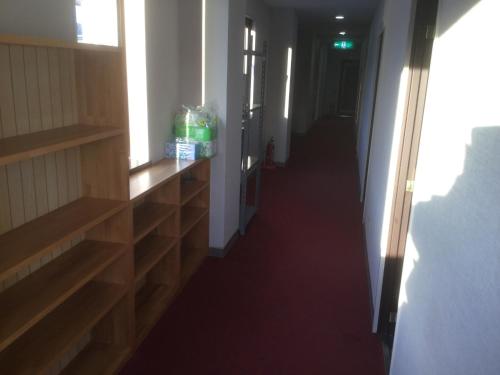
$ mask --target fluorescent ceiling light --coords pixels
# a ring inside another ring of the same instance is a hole
[[[345,17],[342,15],[338,15],[334,18],[337,20],[343,20]]]

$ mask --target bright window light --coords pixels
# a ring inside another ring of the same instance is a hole
[[[289,107],[290,93],[291,79],[291,75],[292,59],[293,51],[291,47],[289,47],[288,50],[286,77],[286,87],[285,96],[284,115],[285,119],[288,119],[289,115]]]
[[[249,28],[247,27],[245,27],[244,38],[244,50],[247,51],[249,47],[248,48],[249,42]],[[244,64],[243,69],[244,75],[247,75],[248,73],[248,56],[245,52],[244,57]]]
[[[77,29],[77,39],[79,43],[96,44],[103,45],[118,46],[118,33],[117,10],[117,0],[75,0]]]
[[[254,104],[254,99],[255,79],[255,67],[256,57],[252,55],[251,66],[251,74],[250,95],[250,108],[253,108]],[[252,39],[252,50],[256,52],[256,31],[252,29],[251,33]]]
[[[202,82],[201,84],[202,88],[202,92],[201,105],[204,106],[206,101],[206,0],[202,0]]]
[[[127,46],[126,52],[128,90],[130,141],[130,167],[134,168],[150,161],[149,148],[148,111],[147,78],[146,53],[145,24],[145,0],[125,0],[125,29]]]

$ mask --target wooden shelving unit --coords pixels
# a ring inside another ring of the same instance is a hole
[[[36,38],[0,35],[0,84],[0,126],[0,374],[115,374],[154,325],[208,254],[208,239],[210,182],[210,161],[189,161],[164,160],[130,176],[128,166],[129,147],[124,48],[86,45]]]
[[[134,206],[135,278],[136,289],[135,304],[135,321],[136,343],[139,344],[146,336],[170,304],[175,296],[200,265],[208,254],[208,225],[210,161],[187,162],[172,160],[164,160],[130,176],[130,198]],[[182,251],[185,246],[196,246],[196,251]],[[185,261],[185,254],[191,254],[190,261]]]
[[[133,319],[134,297],[132,209],[129,200],[128,167],[128,123],[124,57],[123,48],[85,45],[35,38],[9,36],[0,36],[0,82],[10,82],[0,86],[0,217],[0,374],[32,374],[65,372],[97,374],[115,372],[134,347]]]

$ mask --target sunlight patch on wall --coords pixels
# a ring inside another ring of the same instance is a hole
[[[430,201],[436,197],[447,197],[463,173],[468,149],[471,145],[474,129],[495,126],[500,126],[500,115],[498,89],[500,85],[500,75],[498,71],[500,64],[500,50],[491,46],[491,38],[482,38],[477,35],[498,35],[498,14],[500,14],[500,3],[495,0],[483,0],[477,4],[450,27],[439,31],[439,25],[446,24],[445,20],[438,18],[438,36],[434,43],[425,113],[417,169],[415,188],[412,203],[413,209],[419,204]],[[400,307],[411,302],[407,295],[406,285],[418,263],[420,254],[412,235],[411,223],[408,237],[399,302]],[[470,52],[470,45],[474,45],[474,53]]]
[[[494,0],[483,0],[462,17],[448,29],[441,32],[435,43],[426,109],[425,122],[430,121],[440,125],[432,129],[433,137],[427,137],[424,128],[425,152],[419,158],[419,169],[425,170],[426,178],[431,178],[434,183],[430,186],[420,186],[414,198],[414,203],[430,200],[435,195],[446,196],[453,186],[457,177],[462,174],[465,160],[466,148],[471,142],[471,134],[474,127],[483,126],[500,125],[498,91],[500,84],[497,72],[500,65],[500,50],[491,45],[491,40],[480,35],[496,35],[500,3]],[[440,144],[439,139],[451,139],[446,145]],[[428,157],[435,154],[441,150],[439,159]],[[472,44],[474,49],[469,49]]]

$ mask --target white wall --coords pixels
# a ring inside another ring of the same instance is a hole
[[[206,56],[206,99],[207,105],[215,110],[220,119],[218,135],[218,155],[212,160],[210,230],[210,247],[223,249],[237,230],[239,222],[240,165],[241,159],[241,120],[243,101],[243,33],[245,22],[246,1],[242,0],[209,0],[206,5],[206,43],[207,47]]]
[[[412,214],[403,277],[391,375],[493,375],[500,374],[500,327],[499,323],[500,301],[500,212],[498,208],[500,165],[500,107],[499,103],[500,71],[500,51],[498,47],[500,3],[496,0],[440,0],[436,38],[432,60],[422,137],[420,147]]]
[[[175,23],[178,24],[179,44],[179,56],[181,63],[179,67],[179,92],[180,104],[189,105],[202,105],[202,92],[201,88],[202,78],[202,0],[178,0],[179,4],[179,16]]]
[[[74,0],[0,0],[0,33],[5,34],[11,34],[49,38],[63,40],[71,42],[76,42],[76,20]]]
[[[364,217],[371,286],[374,310],[373,329],[377,328],[385,254],[387,249],[389,224],[391,212],[401,128],[403,123],[404,99],[407,88],[407,69],[409,60],[411,41],[410,31],[412,27],[414,8],[414,2],[410,0],[386,0],[384,7],[383,21],[385,29],[385,35],[384,46],[381,63],[380,78],[375,112],[370,164],[366,194]]]
[[[164,143],[171,137],[174,115],[179,106],[179,66],[178,9],[178,0],[146,0],[146,40],[148,96],[149,138],[151,160],[156,161],[164,157]]]
[[[265,116],[264,135],[265,144],[273,136],[275,143],[275,161],[283,164],[287,162],[289,155],[292,122],[294,106],[293,107],[295,72],[297,50],[296,46],[297,36],[297,18],[294,9],[276,8],[271,9],[271,21],[269,51],[267,97],[267,103]],[[290,93],[290,110],[288,120],[284,116],[284,112],[286,85],[286,76],[288,49],[290,46],[293,50]]]

